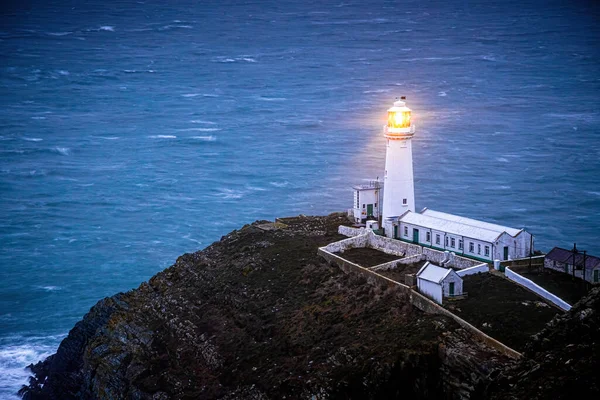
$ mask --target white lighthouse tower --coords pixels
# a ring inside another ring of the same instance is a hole
[[[415,212],[412,148],[412,140],[415,130],[411,122],[411,109],[405,106],[405,97],[401,97],[401,100],[395,101],[393,106],[388,109],[388,121],[384,129],[384,135],[386,139],[386,156],[384,182],[383,209],[383,223],[387,236],[396,236],[392,230],[392,223],[394,219],[409,210]]]

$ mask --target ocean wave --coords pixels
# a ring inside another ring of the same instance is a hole
[[[99,138],[105,140],[117,140],[121,138],[117,136],[116,136],[96,136]]]
[[[72,34],[73,32],[68,31],[66,32],[46,32],[46,35],[59,37],[64,36],[66,36]]]
[[[447,96],[447,92],[443,91],[439,91],[441,92],[438,92],[438,96],[442,97],[446,97]]]
[[[238,190],[228,189],[221,189],[217,196],[222,198],[223,199],[228,200],[239,199],[243,197],[244,193]]]
[[[188,94],[183,94],[181,95],[182,97],[191,98],[200,96],[205,97],[219,97],[219,96],[215,94],[199,93],[190,93]]]
[[[212,132],[219,131],[222,129],[218,128],[182,128],[184,129],[179,129],[176,131],[183,132]]]
[[[62,290],[62,287],[56,286],[36,286],[35,288],[50,292]]]
[[[377,94],[386,93],[391,91],[391,89],[372,89],[374,90],[369,90],[363,91],[363,94]]]
[[[31,119],[36,120],[45,120],[46,118],[47,117],[39,116],[32,116]]]
[[[155,139],[175,139],[178,137],[174,135],[152,135],[147,137]]]
[[[201,120],[190,120],[190,123],[201,124],[215,125],[216,123],[211,121]]]
[[[65,156],[70,155],[71,150],[69,148],[65,147],[55,147],[51,149],[51,151]]]
[[[215,57],[211,59],[211,62],[224,63],[233,63],[238,62],[257,63],[258,61],[254,58],[246,56],[234,57],[235,58],[228,57],[218,56],[220,57]]]
[[[193,139],[201,140],[206,141],[216,141],[216,137],[211,135],[209,136],[192,136]]]
[[[160,31],[170,30],[175,29],[193,29],[193,26],[189,25],[181,25],[177,24],[179,25],[166,25],[159,28],[157,29]]]
[[[98,29],[101,31],[105,31],[114,32],[115,30],[113,26],[102,26]]]
[[[256,97],[257,100],[275,102],[282,101],[286,101],[287,99],[288,98],[278,97],[271,97],[260,96]]]
[[[133,70],[127,69],[125,70],[123,70],[123,72],[128,73],[154,73],[157,71],[153,70],[139,70],[131,69]]]
[[[45,344],[37,343],[29,343],[31,344],[5,345],[0,346],[0,374],[2,382],[0,385],[0,397],[6,399],[11,398],[18,399],[16,393],[27,381],[31,373],[26,367],[31,364],[35,363],[46,358],[55,352],[56,347]],[[18,342],[22,342],[31,340],[31,338],[15,338],[11,341]],[[48,341],[48,338],[38,338],[38,340]]]
[[[288,181],[276,182],[278,181],[276,181],[269,182],[271,185],[279,188],[285,187],[289,185],[289,183]]]
[[[44,140],[41,138],[34,138],[26,137],[22,137],[23,140],[31,142],[39,142]]]

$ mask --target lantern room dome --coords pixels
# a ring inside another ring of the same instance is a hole
[[[394,101],[394,105],[387,110],[388,116],[387,123],[384,129],[385,136],[389,138],[400,138],[398,139],[412,137],[414,133],[414,125],[411,124],[411,116],[412,110],[406,106],[404,99]]]

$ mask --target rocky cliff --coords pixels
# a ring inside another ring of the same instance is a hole
[[[340,239],[336,227],[346,219],[343,215],[333,214],[326,217],[299,217],[284,220],[286,225],[262,225],[267,221],[260,221],[229,234],[203,251],[181,256],[175,264],[134,290],[102,300],[75,326],[54,355],[32,367],[35,375],[21,393],[27,399],[199,399],[367,399],[371,398],[458,399],[478,397],[490,374],[498,374],[511,362],[503,356],[477,342],[452,321],[440,316],[426,315],[410,306],[402,294],[391,288],[369,285],[360,276],[346,275],[317,256],[318,247]]]

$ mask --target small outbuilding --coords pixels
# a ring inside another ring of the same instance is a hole
[[[443,297],[451,297],[463,295],[463,280],[454,270],[438,266],[427,262],[418,272],[416,276],[418,291],[428,297],[441,304]]]
[[[581,252],[555,247],[544,257],[544,267],[569,274],[578,278],[582,278],[591,283],[596,284],[600,283],[600,258],[590,255],[585,255]]]

